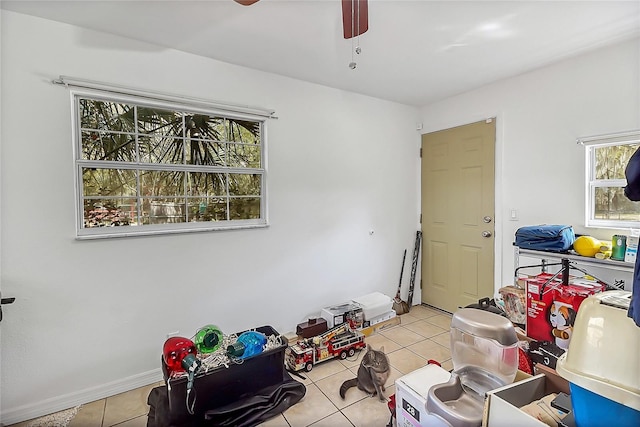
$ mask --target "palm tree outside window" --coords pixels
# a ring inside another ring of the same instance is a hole
[[[214,230],[266,226],[265,173],[265,119],[240,113],[236,115],[168,103],[157,103],[130,97],[74,93],[76,170],[78,194],[78,237],[99,237],[170,232]]]

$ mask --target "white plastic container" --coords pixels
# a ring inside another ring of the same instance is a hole
[[[435,364],[430,364],[405,375],[399,378],[395,381],[396,391],[396,417],[397,427],[413,427],[417,426],[424,427],[447,426],[447,424],[436,418],[427,412],[426,407],[426,399],[430,388],[434,385],[449,382],[451,374],[449,372]]]
[[[455,372],[462,377],[463,384],[467,379],[475,385],[467,384],[481,395],[490,390],[511,383],[515,377],[518,365],[518,340],[513,325],[507,318],[478,309],[466,308],[457,311],[452,317],[451,330],[451,338],[452,360]]]
[[[461,308],[452,315],[450,335],[452,360],[454,369],[449,382],[435,385],[429,390],[426,401],[426,409],[432,418],[440,420],[441,425],[449,425],[457,427],[480,427],[484,410],[484,400],[487,392],[512,382],[516,375],[518,363],[517,345],[518,341],[513,324],[506,317],[480,309],[472,308]]]
[[[582,302],[575,321],[572,339],[567,352],[559,358],[556,369],[559,374],[570,382],[575,419],[577,424],[587,426],[598,425],[635,426],[640,425],[640,329],[627,314],[624,301],[629,301],[631,293],[624,291],[607,291],[589,297]]]
[[[375,292],[353,299],[353,302],[362,307],[365,321],[369,321],[386,313],[393,309],[393,300],[388,296],[379,292]]]

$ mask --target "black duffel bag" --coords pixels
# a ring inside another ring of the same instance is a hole
[[[282,382],[250,394],[229,404],[206,411],[203,417],[195,416],[178,423],[172,421],[170,412],[166,386],[155,387],[149,394],[147,402],[150,407],[147,423],[147,427],[192,427],[215,426],[225,426],[244,427],[255,426],[285,411],[303,398],[306,392],[306,387],[301,383],[293,379],[288,372],[284,371]],[[198,396],[198,398],[206,400],[206,396]]]

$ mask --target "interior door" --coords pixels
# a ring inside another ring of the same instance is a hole
[[[459,308],[477,302],[481,298],[494,296],[494,205],[495,191],[494,178],[495,158],[495,119],[488,119],[483,121],[422,135],[421,183],[422,187],[421,202],[423,242],[422,273],[422,302],[452,313]]]

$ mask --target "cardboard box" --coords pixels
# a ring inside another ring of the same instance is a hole
[[[551,341],[553,338],[551,334],[551,328],[548,318],[548,311],[556,295],[555,290],[561,285],[561,281],[555,279],[551,282],[547,283],[553,275],[547,273],[543,273],[525,280],[526,298],[527,307],[526,314],[526,332],[529,337],[535,340],[542,341]]]
[[[362,307],[355,303],[351,302],[347,302],[337,305],[323,308],[321,312],[321,317],[325,319],[329,328],[339,325],[349,320],[353,322],[357,327],[361,327],[364,320],[364,316]]]
[[[390,328],[401,324],[401,316],[396,316],[389,319],[390,320],[385,320],[375,324],[368,327],[363,327],[360,331],[367,337],[378,331]]]
[[[485,410],[482,425],[484,427],[547,427],[548,425],[537,419],[528,413],[524,412],[520,408],[544,397],[550,394],[559,392],[544,374],[539,374],[489,392],[485,401]],[[566,415],[558,410],[555,414],[558,418],[562,418]]]
[[[640,238],[636,235],[631,235],[627,237],[626,245],[626,249],[624,259],[625,262],[630,263],[635,263],[637,255],[638,250],[638,246]]]
[[[570,394],[570,389],[569,382],[558,374],[556,370],[542,364],[536,364],[534,367],[535,374],[544,374],[548,383],[548,388],[562,392],[566,394]]]
[[[426,410],[426,401],[429,389],[434,385],[444,383],[449,381],[451,374],[447,371],[434,364],[430,364],[414,371],[397,379],[395,383],[396,389],[396,422],[397,427],[410,427],[427,426],[430,417]]]
[[[398,315],[397,314],[394,310],[391,310],[381,315],[368,320],[365,320],[362,327],[365,328],[376,325],[377,324],[394,318]]]
[[[526,330],[527,335],[535,340],[552,342],[564,350],[568,349],[577,312],[582,301],[591,295],[601,292],[606,288],[600,283],[582,278],[570,277],[568,285],[564,285],[559,281],[554,281],[547,283],[551,275],[544,273],[527,280],[527,307]]]

